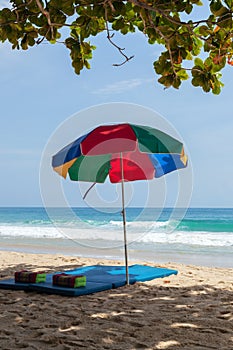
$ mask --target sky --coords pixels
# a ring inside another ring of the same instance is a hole
[[[96,118],[90,112],[90,121],[87,111],[102,105],[109,106],[109,120],[113,121],[110,115],[116,104],[138,106],[146,111],[135,122],[142,123],[147,120],[146,110],[153,111],[169,123],[177,132],[184,143],[189,159],[189,176],[194,175],[189,182],[191,195],[189,206],[195,207],[233,207],[233,164],[232,160],[233,142],[232,82],[233,68],[229,66],[223,72],[222,80],[225,85],[220,95],[216,96],[211,93],[206,94],[199,88],[194,88],[190,82],[184,82],[178,91],[172,88],[165,90],[158,82],[153,67],[153,61],[157,58],[159,51],[158,47],[147,44],[146,39],[142,34],[123,36],[118,35],[113,37],[129,56],[134,55],[132,60],[120,67],[113,67],[112,64],[122,62],[122,58],[113,46],[108,43],[104,33],[92,41],[98,47],[94,52],[90,70],[83,71],[80,76],[76,75],[72,68],[68,50],[60,44],[54,45],[44,43],[25,51],[15,51],[7,44],[0,44],[1,61],[0,66],[0,112],[1,116],[0,141],[1,172],[0,191],[0,206],[39,206],[43,205],[39,180],[43,153],[54,134],[68,120],[76,116],[80,122],[80,130],[77,130],[77,137],[86,124],[95,126],[102,121],[100,117]],[[133,203],[140,206],[140,197],[143,193],[143,186],[137,185],[137,198]],[[76,196],[72,198],[72,205],[80,206],[83,200]],[[133,121],[134,115],[120,116],[127,121]],[[58,147],[67,145],[65,136]],[[51,169],[50,180],[57,176]]]

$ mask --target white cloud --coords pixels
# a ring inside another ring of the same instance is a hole
[[[131,90],[149,81],[151,81],[151,79],[131,79],[129,80],[125,80],[119,81],[113,84],[109,84],[102,88],[93,91],[93,93],[98,94],[119,94],[129,90]]]

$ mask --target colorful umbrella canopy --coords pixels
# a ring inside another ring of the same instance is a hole
[[[160,177],[163,175],[178,169],[186,167],[187,163],[187,158],[184,152],[183,144],[179,141],[159,130],[146,126],[142,126],[130,124],[113,124],[100,126],[80,137],[53,156],[52,163],[53,169],[65,178],[69,174],[70,180],[103,183],[109,175],[111,183],[117,183],[122,181],[121,158],[123,161],[123,181],[147,180]]]
[[[124,203],[124,182],[140,180],[149,180],[160,177],[175,170],[187,167],[187,160],[182,143],[162,131],[146,126],[123,123],[124,124],[102,125],[97,127],[88,133],[80,137],[65,147],[52,157],[52,163],[53,169],[60,175],[66,178],[68,173],[71,180],[76,181],[84,181],[96,183],[104,183],[108,175],[111,183],[122,183],[122,204],[125,250],[126,276],[127,285],[129,283],[128,268],[126,230],[126,219]]]

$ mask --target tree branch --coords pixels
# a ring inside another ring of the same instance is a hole
[[[136,0],[127,0],[131,3],[141,8],[154,12],[156,12],[168,20],[172,23],[178,25],[182,25],[188,27],[190,27],[189,23],[178,20],[175,19],[164,11],[154,5],[152,6],[149,5],[144,2],[143,2]],[[199,24],[206,23],[209,21],[207,20],[202,20],[193,22],[192,21],[192,25],[196,25],[198,26]],[[215,24],[217,23],[212,23]]]
[[[52,39],[54,39],[53,32],[53,25],[51,21],[50,14],[43,6],[40,0],[35,0],[38,7],[41,12],[47,19],[48,24],[51,29],[51,35]]]
[[[125,64],[125,63],[129,61],[133,58],[134,58],[134,55],[129,57],[125,54],[124,53],[125,48],[123,48],[119,47],[116,43],[114,43],[112,39],[114,35],[114,33],[112,34],[110,34],[110,32],[108,24],[107,5],[106,7],[107,3],[111,8],[112,12],[113,10],[115,11],[114,7],[113,7],[112,3],[107,0],[104,4],[105,10],[105,21],[107,34],[107,38],[110,43],[116,48],[125,59],[122,63],[118,64],[113,64],[113,66],[121,66]],[[111,5],[109,4],[110,2],[111,4]]]

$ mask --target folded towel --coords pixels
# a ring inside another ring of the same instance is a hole
[[[46,273],[42,271],[36,272],[31,272],[26,270],[22,270],[22,271],[15,272],[15,282],[26,283],[38,283],[45,282],[46,280]]]
[[[59,273],[61,274],[57,274],[53,275],[53,285],[54,285],[71,288],[85,287],[86,285],[86,276],[82,275],[71,275],[63,273]]]

